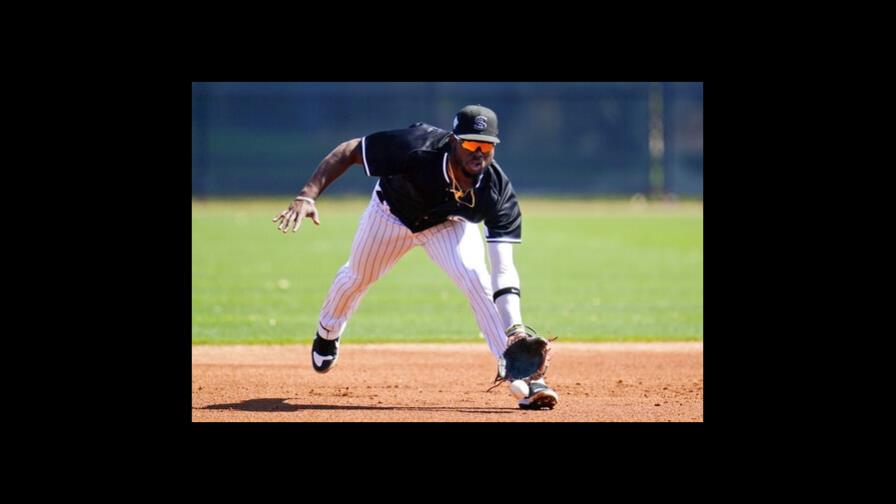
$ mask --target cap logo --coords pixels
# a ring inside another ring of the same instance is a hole
[[[473,126],[476,130],[477,130],[481,131],[486,129],[487,125],[487,121],[486,117],[482,116],[478,116],[474,119]]]

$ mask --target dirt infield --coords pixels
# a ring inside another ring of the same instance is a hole
[[[495,363],[485,344],[354,344],[342,344],[338,363],[328,374],[317,374],[311,369],[309,345],[271,346],[193,346],[192,351],[192,420],[224,422],[533,422],[703,422],[703,343],[555,343],[547,382],[559,393],[560,401],[554,410],[520,411],[506,384],[486,393],[495,372]]]

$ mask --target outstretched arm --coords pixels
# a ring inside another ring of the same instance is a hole
[[[297,196],[287,209],[277,215],[272,219],[274,223],[279,223],[277,227],[285,233],[291,228],[293,232],[297,231],[304,217],[309,217],[316,225],[320,225],[319,215],[314,202],[328,186],[342,175],[352,164],[363,164],[360,139],[353,139],[342,143],[323,159]]]
[[[513,262],[513,244],[505,242],[488,242],[488,251],[491,264],[491,274],[494,299],[499,315],[508,335],[522,331],[522,319],[520,305],[520,281],[518,273]]]

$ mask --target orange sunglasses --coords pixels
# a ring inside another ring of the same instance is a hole
[[[481,149],[483,153],[489,153],[494,149],[495,145],[490,143],[473,141],[467,140],[462,140],[461,143],[462,147],[472,152],[475,152],[477,148]]]

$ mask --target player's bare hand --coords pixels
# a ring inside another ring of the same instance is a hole
[[[294,200],[290,205],[288,209],[276,215],[271,221],[278,223],[277,228],[286,234],[290,229],[294,232],[298,230],[304,217],[310,218],[316,225],[320,225],[319,214],[314,204],[306,200]]]

